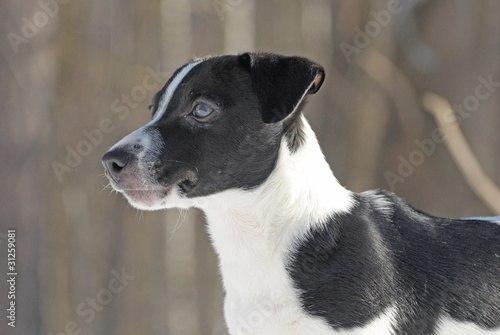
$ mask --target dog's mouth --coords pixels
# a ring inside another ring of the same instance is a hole
[[[198,181],[197,174],[192,171],[186,171],[181,179],[177,182],[176,183],[179,189],[183,194],[184,195],[188,195],[196,186]]]
[[[192,191],[196,185],[196,183],[191,180],[187,179],[186,179],[181,182],[177,184],[178,187],[181,192],[185,195],[186,195]]]
[[[129,178],[123,178],[118,182],[111,178],[109,178],[112,187],[117,191],[124,194],[124,195],[131,204],[143,208],[153,207],[160,203],[165,203],[167,197],[174,192],[178,193],[181,196],[186,196],[197,186],[197,177],[195,173],[191,171],[187,171],[177,178],[175,178],[173,182],[155,182],[153,183],[147,182],[135,176],[129,176]]]

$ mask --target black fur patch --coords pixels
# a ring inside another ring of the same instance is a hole
[[[248,189],[262,184],[270,174],[274,167],[280,146],[281,128],[279,124],[266,124],[262,121],[257,98],[253,95],[251,78],[235,56],[222,56],[205,60],[192,69],[183,79],[173,95],[163,116],[153,127],[157,128],[162,136],[163,148],[158,158],[162,167],[154,178],[166,186],[172,183],[178,170],[193,169],[197,176],[197,184],[185,194],[190,197],[208,195],[232,188]],[[195,119],[191,113],[197,103],[208,104],[216,109],[213,116],[207,117],[208,121]]]
[[[282,136],[286,137],[290,149],[293,153],[302,145],[304,138],[300,114],[305,95],[316,92],[321,85],[324,75],[322,67],[306,59],[297,57],[287,57],[269,54],[252,54],[248,53],[237,56],[220,56],[206,59],[197,65],[181,80],[160,120],[151,126],[159,130],[163,142],[162,150],[157,160],[154,178],[167,187],[178,180],[179,176],[189,171],[196,174],[196,184],[183,188],[185,195],[191,197],[203,196],[234,188],[249,189],[262,184],[274,169],[280,148]],[[209,104],[217,111],[206,120],[196,120],[190,113],[197,103]],[[168,84],[153,99],[153,113],[155,113]]]
[[[292,113],[298,109],[298,106],[306,95],[316,93],[322,85],[325,76],[323,68],[319,65],[305,58],[299,57],[289,57],[266,53],[258,54],[244,54],[240,57],[244,59],[251,58],[251,65],[249,70],[251,75],[254,91],[259,101],[264,122],[269,123],[285,120]],[[318,76],[317,84],[310,86]]]
[[[390,306],[397,306],[395,334],[435,334],[438,320],[445,315],[457,320],[472,322],[486,329],[500,327],[500,226],[494,223],[474,220],[460,220],[436,218],[415,210],[391,193],[379,191],[392,207],[390,211],[382,210],[368,193],[355,195],[357,203],[350,213],[333,217],[325,229],[314,230],[290,257],[289,272],[299,292],[303,308],[312,315],[323,317],[333,328],[350,328],[364,326]]]

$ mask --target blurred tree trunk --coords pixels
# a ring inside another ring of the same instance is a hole
[[[235,54],[254,50],[255,40],[255,4],[254,0],[246,0],[234,3],[238,4],[232,8],[229,1],[221,1],[228,10],[223,17],[224,31],[224,53],[229,54]]]
[[[101,220],[95,215],[94,202],[96,197],[89,197],[98,187],[97,175],[87,172],[100,163],[84,157],[79,165],[59,180],[52,171],[47,177],[50,182],[50,187],[46,197],[49,214],[49,221],[42,238],[43,244],[40,281],[42,286],[43,334],[65,332],[75,324],[78,329],[86,333],[106,328],[106,320],[100,312],[89,322],[77,314],[77,307],[88,298],[94,297],[100,288],[106,288],[110,274],[108,266],[100,260],[109,252],[109,244],[106,238],[115,227],[108,225],[101,225]],[[106,67],[102,56],[96,56],[97,50],[90,48],[88,41],[98,34],[93,28],[92,22],[100,17],[94,13],[105,15],[107,7],[91,2],[82,3],[72,2],[59,6],[58,14],[53,18],[59,27],[52,46],[57,67],[55,82],[57,94],[53,101],[50,120],[53,124],[52,141],[58,145],[51,158],[66,165],[67,145],[77,151],[77,146],[83,138],[82,130],[96,128],[92,121],[102,112],[98,109],[89,109],[88,97],[92,97],[94,104],[106,99],[103,94],[99,94],[101,88],[95,81],[96,75]],[[54,155],[61,152],[61,158]],[[73,66],[76,62],[81,66]]]
[[[3,190],[0,194],[0,267],[3,278],[0,282],[0,301],[2,301],[2,319],[0,323],[0,334],[38,334],[41,326],[40,310],[41,294],[38,279],[43,270],[38,267],[40,256],[40,234],[46,227],[46,217],[45,202],[47,198],[46,176],[50,173],[46,159],[51,130],[50,117],[50,102],[54,95],[54,78],[55,66],[49,42],[53,32],[53,22],[47,22],[44,30],[33,27],[34,35],[21,44],[10,44],[6,38],[2,47],[2,57],[0,61],[0,107],[2,114],[2,121],[0,125],[0,151],[2,155],[0,162],[0,184]],[[7,262],[7,240],[5,235],[8,229],[16,229],[16,243],[16,329],[7,326],[6,310],[7,306],[7,288],[6,284]],[[1,22],[6,29],[2,36],[12,33],[22,36],[22,16],[30,18],[36,8],[31,1],[8,1],[2,4]]]

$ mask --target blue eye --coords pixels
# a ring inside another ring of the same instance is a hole
[[[192,112],[192,115],[197,118],[204,118],[211,114],[211,113],[215,110],[210,107],[204,104],[199,104],[195,106]]]

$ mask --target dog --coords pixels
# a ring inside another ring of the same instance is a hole
[[[152,100],[150,121],[115,144],[102,158],[105,172],[113,188],[122,193],[132,206],[142,210],[198,207],[206,214],[208,231],[219,258],[225,293],[224,312],[229,334],[298,334],[443,335],[454,334],[475,335],[500,334],[500,218],[453,219],[434,217],[415,209],[393,194],[382,190],[354,193],[341,186],[327,164],[314,133],[302,113],[306,99],[320,89],[325,78],[324,67],[308,59],[265,53],[245,53],[194,59],[179,68]]]

